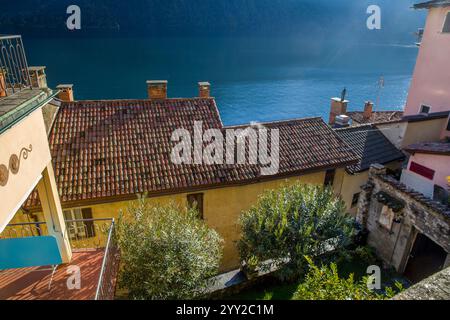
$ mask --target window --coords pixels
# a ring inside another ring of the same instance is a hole
[[[324,183],[325,186],[332,186],[334,182],[335,174],[335,169],[331,169],[326,171]]]
[[[409,170],[426,178],[430,180],[432,180],[434,179],[435,171],[431,169],[419,164],[415,162],[411,162]]]
[[[381,211],[381,213],[378,221],[380,225],[384,227],[390,231],[392,228],[392,226],[395,215],[391,208],[387,207],[389,206],[384,205]]]
[[[445,19],[443,28],[442,32],[445,33],[450,33],[450,12],[448,12]]]
[[[95,228],[93,220],[83,221],[78,220],[93,219],[91,208],[84,208],[82,209],[78,208],[75,209],[69,209],[63,211],[65,220],[66,220],[67,231],[71,239],[76,239],[94,237],[95,235]]]
[[[352,208],[356,206],[358,203],[360,195],[360,193],[357,193],[353,195],[351,206]]]
[[[448,131],[450,131],[450,118],[449,118],[446,129]]]
[[[422,105],[420,109],[420,113],[424,114],[428,114],[430,113],[431,107],[426,105]]]
[[[203,209],[203,194],[201,193],[197,194],[192,194],[187,196],[187,199],[189,208],[197,209],[199,218],[202,219],[204,218]]]

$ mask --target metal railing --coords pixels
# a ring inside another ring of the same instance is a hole
[[[25,89],[32,89],[32,84],[25,52],[21,36],[17,35],[3,36],[0,35],[0,99],[12,95]]]
[[[95,296],[95,300],[113,300],[115,295],[115,291],[116,277],[118,272],[119,264],[119,252],[115,236],[115,223],[113,219],[108,234],[108,238],[105,250],[104,257],[97,287],[96,295]]]
[[[114,220],[112,219],[81,219],[79,220],[66,220],[66,234],[63,236],[70,241],[72,249],[95,249],[104,248],[107,246],[108,234],[110,227]],[[4,231],[0,234],[0,238],[18,238],[49,235],[46,222],[30,222],[28,223],[17,223],[7,225]]]
[[[70,241],[71,248],[79,250],[88,249],[97,249],[104,248],[104,254],[96,291],[95,300],[110,300],[114,299],[116,279],[119,265],[119,252],[115,237],[115,223],[114,219],[81,219],[79,220],[66,220],[66,234],[63,236]],[[0,235],[0,239],[44,236],[49,235],[46,222],[30,222],[28,223],[17,223],[7,225],[5,229]]]

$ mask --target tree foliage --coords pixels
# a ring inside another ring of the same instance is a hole
[[[390,298],[397,292],[391,288],[385,288],[385,293],[381,294],[369,289],[367,285],[368,279],[366,276],[359,281],[355,281],[353,273],[346,279],[339,276],[337,265],[332,262],[329,267],[325,265],[321,267],[316,266],[310,258],[306,257],[309,265],[309,271],[304,280],[299,286],[293,297],[296,300],[378,300]],[[401,284],[396,284],[398,290],[402,290]]]
[[[354,224],[352,219],[345,215],[345,205],[341,200],[335,197],[331,189],[312,185],[296,184],[291,186],[284,186],[279,189],[267,191],[260,198],[256,205],[241,215],[240,222],[242,226],[242,237],[238,244],[241,258],[250,270],[274,267],[280,268],[279,275],[283,278],[295,278],[303,273],[307,264],[305,259],[306,255],[317,257],[331,251],[337,253],[350,243],[354,232]]]
[[[127,289],[130,299],[191,299],[199,296],[210,283],[209,278],[217,274],[222,252],[222,240],[214,230],[208,228],[204,222],[197,218],[198,214],[195,210],[187,209],[181,209],[174,205],[160,206],[149,205],[144,199],[140,199],[137,204],[128,208],[126,212],[120,215],[117,232],[123,266],[119,279],[121,287]]]

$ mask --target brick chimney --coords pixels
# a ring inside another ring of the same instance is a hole
[[[32,87],[37,88],[47,88],[47,83],[45,71],[45,66],[34,66],[28,68],[31,80]]]
[[[167,87],[168,81],[164,80],[148,80],[147,82],[147,86],[148,98],[151,99],[167,99]]]
[[[57,97],[62,101],[71,102],[69,101],[74,101],[73,88],[73,84],[61,84],[56,87],[59,91],[59,92]]]
[[[0,69],[0,97],[5,97],[6,95],[6,83],[4,74],[3,70]]]
[[[200,82],[198,83],[199,87],[199,97],[202,98],[209,98],[210,96],[210,88],[211,86],[209,82]]]
[[[336,97],[331,99],[330,115],[329,120],[329,124],[332,125],[336,122],[335,121],[336,117],[340,115],[345,115],[347,112],[347,108],[349,101],[347,100],[340,100],[342,99]]]
[[[364,111],[363,115],[364,119],[368,119],[371,118],[373,110],[373,103],[370,101],[366,101],[364,107]]]

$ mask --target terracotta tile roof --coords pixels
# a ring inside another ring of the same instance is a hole
[[[294,172],[330,167],[343,166],[344,163],[355,163],[358,158],[356,155],[349,147],[319,116],[315,118],[308,118],[260,123],[257,124],[268,129],[279,129],[280,141],[280,148],[279,152],[280,160],[280,166],[279,170],[280,174]],[[249,125],[242,126],[229,126],[223,128],[225,129],[246,129]]]
[[[423,143],[418,143],[410,145],[405,148],[405,151],[412,153],[416,153],[417,152],[422,153],[433,154],[450,155],[450,142],[421,142]]]
[[[377,163],[382,164],[386,164],[393,161],[398,161],[405,158],[404,154],[399,150],[386,138],[382,132],[372,125],[363,125],[365,126],[347,127],[349,128],[336,129],[336,133],[355,151],[359,158],[359,163],[347,167],[347,171],[351,173],[361,172],[369,169],[371,165]]]
[[[227,184],[244,183],[262,179],[260,166],[245,164],[238,165],[174,164],[169,157],[176,142],[171,141],[172,132],[176,129],[183,128],[192,133],[195,121],[203,121],[203,131],[210,128],[227,129],[222,124],[214,99],[210,98],[195,99],[137,100],[83,101],[62,104],[49,137],[55,175],[62,203],[75,202],[113,197],[134,196],[138,193],[147,193],[177,192],[187,189],[202,188]],[[279,122],[265,123],[266,127],[280,129],[280,165],[279,176],[332,167],[344,166],[357,161],[356,156],[348,147],[320,117]],[[27,202],[27,207],[34,207],[38,204],[35,193]]]
[[[372,116],[369,118],[364,118],[364,112],[360,111],[354,111],[352,112],[347,112],[347,114],[352,120],[354,124],[376,124],[394,122],[401,121],[403,116],[403,111],[376,111],[372,112]]]

